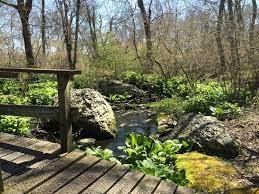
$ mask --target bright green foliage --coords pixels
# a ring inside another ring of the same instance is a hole
[[[96,147],[98,148],[88,148],[86,149],[86,153],[89,155],[93,155],[109,161],[113,161],[119,163],[120,163],[114,156],[113,151],[108,149],[102,149],[101,146]]]
[[[26,100],[25,98],[21,98],[17,96],[13,95],[0,95],[0,103],[3,104],[23,104]]]
[[[175,77],[168,79],[166,82],[166,88],[167,92],[165,93],[169,93],[172,96],[186,97],[187,96],[192,92],[191,88],[188,82],[182,77]]]
[[[29,103],[35,105],[49,105],[53,102],[53,98],[57,95],[57,90],[52,88],[46,88],[48,87],[41,89],[34,89],[29,91],[28,93]]]
[[[23,91],[23,88],[15,81],[4,80],[0,80],[0,93],[4,94],[0,96],[0,103],[5,104],[26,104],[49,105],[57,94],[57,83],[45,80],[40,80],[43,82],[37,83],[31,83],[26,87],[28,90],[27,92]],[[31,118],[20,117],[8,116],[0,116],[0,131],[20,135],[29,135],[32,128],[31,126],[32,122]]]
[[[151,137],[147,137],[141,134],[132,133],[127,136],[126,142],[126,146],[118,147],[127,155],[123,157],[123,163],[128,165],[133,168],[137,169],[145,173],[156,176],[173,181],[178,184],[182,185],[186,183],[185,175],[184,171],[177,171],[173,164],[175,154],[181,150],[182,144],[177,140],[169,140],[162,142]]]
[[[83,75],[78,75],[74,77],[73,82],[73,87],[77,89],[89,88],[89,87],[93,88],[97,87],[97,76],[94,74],[81,74]]]
[[[214,109],[214,107],[211,107],[212,115],[213,116],[217,117],[218,119],[223,120],[227,118],[235,118],[240,115],[241,111],[240,107],[237,104],[233,104],[226,102],[225,103],[217,105]]]
[[[110,34],[109,33],[106,37],[106,42],[100,46],[98,46],[98,57],[94,62],[94,66],[100,69],[102,69],[111,72],[114,77],[115,75],[115,77],[128,70],[133,70],[140,69],[142,68],[138,61],[134,59],[136,59],[135,52],[131,49],[126,48],[124,49],[119,45],[116,42]]]
[[[109,102],[124,101],[129,99],[133,96],[127,94],[126,92],[124,95],[118,94],[110,94],[108,98]]]
[[[125,142],[126,146],[119,147],[127,156],[125,159],[125,161],[135,166],[134,163],[135,164],[137,160],[143,160],[149,158],[158,163],[167,163],[173,159],[175,153],[177,153],[181,148],[182,144],[177,140],[168,140],[162,143],[162,142],[151,137],[147,137],[141,134],[135,133],[130,133],[127,138]]]
[[[186,80],[180,77],[176,77],[169,79],[165,79],[159,76],[150,74],[147,75],[143,74],[139,74],[135,72],[131,72],[129,71],[125,73],[124,73],[122,78],[124,82],[126,82],[135,85],[140,88],[149,91],[153,92],[162,97],[164,97],[181,96],[179,97],[185,96],[189,94],[191,90]]]
[[[159,102],[151,103],[150,106],[152,108],[156,111],[160,113],[172,114],[177,117],[181,116],[184,112],[189,113],[189,112],[200,113],[207,115],[212,115],[217,117],[220,119],[233,118],[239,115],[241,109],[237,106],[248,104],[252,102],[252,96],[250,91],[246,88],[241,88],[238,93],[232,90],[230,83],[226,82],[222,85],[222,83],[214,81],[204,82],[197,81],[192,83],[192,88],[186,80],[180,77],[175,77],[168,79],[164,79],[156,75],[144,75],[133,72],[126,72],[123,76],[123,80],[128,83],[136,85],[138,87],[156,94],[162,98],[166,98]]]
[[[186,150],[186,145],[188,148],[188,144],[185,141],[185,146],[182,147],[182,144],[177,140],[169,140],[162,142],[151,137],[147,137],[141,134],[132,133],[128,135],[124,146],[118,147],[126,154],[118,157],[123,165],[142,171],[144,174],[148,174],[172,181],[180,185],[184,185],[188,182],[186,179],[184,170],[179,171],[174,167],[175,154],[180,152],[182,150]],[[103,150],[99,147],[95,148],[87,148],[87,153],[93,155],[109,160],[113,161],[117,161],[114,156],[112,151],[107,149]]]
[[[1,132],[5,132],[14,134],[19,135],[29,135],[29,134],[31,130],[31,119],[29,118],[24,117],[8,116],[0,116],[0,130]]]
[[[57,95],[57,83],[53,82],[45,82],[41,83],[29,84],[29,90],[27,94],[29,103],[35,105],[49,105],[53,102],[53,98]]]
[[[172,115],[178,118],[182,115],[183,115],[184,111],[184,104],[182,100],[178,98],[165,98],[160,101],[151,103],[148,105],[158,113],[163,113]]]
[[[0,80],[0,93],[5,94],[3,95],[8,95],[10,94],[15,95],[19,94],[22,90],[20,85],[16,82],[18,81],[3,80]]]

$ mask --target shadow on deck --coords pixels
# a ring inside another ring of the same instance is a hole
[[[156,177],[149,176],[144,174],[124,167],[115,163],[91,156],[86,156],[84,152],[77,150],[67,154],[59,155],[60,151],[60,145],[44,141],[0,133],[0,151],[2,175],[6,191],[14,190],[15,192],[30,193],[108,193],[112,194],[117,193],[158,193],[162,194],[173,193],[178,194],[182,193],[185,194],[194,193],[193,190],[178,186],[173,183],[166,182]]]

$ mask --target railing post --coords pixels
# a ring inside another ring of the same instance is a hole
[[[73,144],[72,137],[72,121],[71,117],[70,100],[70,88],[69,83],[70,77],[71,75],[67,73],[59,73],[57,74],[58,82],[58,91],[59,111],[59,117],[60,133],[61,145],[61,149],[62,153],[68,152],[72,151],[72,142]]]
[[[0,192],[1,194],[4,190],[3,182],[1,168],[1,163],[0,166]]]

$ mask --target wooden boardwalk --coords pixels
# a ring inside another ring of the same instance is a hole
[[[84,152],[77,150],[70,153],[60,155],[60,145],[53,143],[6,134],[0,132],[0,148],[1,166],[5,189],[5,193],[61,193],[59,194],[67,193],[71,194],[76,193],[107,193],[111,194],[132,193],[138,194],[143,193],[176,194],[185,194],[194,193],[193,190],[188,189],[163,181],[156,177],[149,176],[144,174],[124,167],[115,163],[91,156],[86,156]]]

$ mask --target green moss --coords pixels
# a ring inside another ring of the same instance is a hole
[[[235,168],[229,164],[216,157],[208,156],[200,153],[194,152],[182,154],[177,155],[176,163],[176,167],[181,170],[181,169],[185,169],[187,178],[189,182],[188,186],[195,189],[210,192],[217,192],[225,190],[230,190],[245,187],[239,182],[238,177],[239,175]]]

